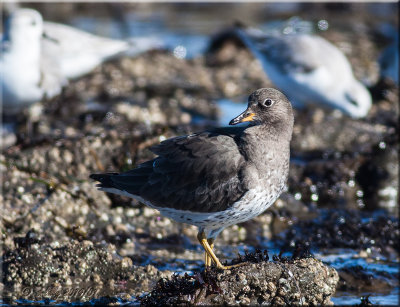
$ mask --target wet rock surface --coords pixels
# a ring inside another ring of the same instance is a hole
[[[265,304],[276,305],[295,304],[318,305],[331,305],[330,297],[335,291],[339,277],[335,270],[324,265],[319,261],[313,258],[305,258],[296,260],[284,261],[280,260],[276,262],[258,261],[258,263],[246,263],[240,267],[219,272],[215,271],[207,271],[190,276],[174,276],[168,280],[160,280],[152,291],[140,301],[144,306],[158,303],[169,305],[183,305],[188,304],[210,305],[214,304],[243,305]]]
[[[18,299],[33,301],[52,298],[58,301],[112,303],[131,301],[150,292],[141,302],[150,303],[158,298],[169,304],[191,302],[240,304],[269,303],[278,305],[291,303],[328,304],[337,282],[339,291],[371,293],[390,291],[398,286],[397,278],[398,270],[380,271],[368,267],[377,264],[398,264],[398,185],[399,107],[398,84],[378,82],[375,59],[384,45],[374,30],[369,17],[359,15],[357,33],[350,30],[355,24],[331,25],[329,31],[320,33],[345,52],[353,66],[357,77],[370,82],[374,103],[367,117],[359,120],[351,119],[335,111],[319,109],[296,110],[290,176],[287,190],[271,209],[249,222],[233,226],[219,235],[215,250],[224,259],[232,259],[243,246],[265,248],[269,241],[279,247],[304,243],[323,253],[346,253],[342,249],[356,251],[349,264],[336,263],[340,281],[333,269],[312,258],[270,262],[264,258],[228,272],[195,273],[188,276],[173,276],[172,272],[200,270],[203,264],[203,252],[196,239],[197,228],[173,222],[134,200],[97,191],[95,185],[87,177],[94,172],[128,170],[154,156],[147,148],[165,139],[215,126],[220,112],[217,101],[223,97],[242,102],[255,88],[273,86],[259,64],[247,49],[227,35],[218,36],[207,53],[189,60],[176,58],[171,51],[152,51],[133,58],[124,57],[105,63],[86,76],[70,82],[59,97],[40,103],[41,112],[28,112],[17,117],[18,129],[11,146],[3,148],[0,157],[0,168],[2,185],[0,226],[3,263],[3,278],[0,288],[9,290],[5,299],[11,303]],[[296,277],[303,275],[316,280],[307,284]],[[95,289],[83,294],[72,292],[82,289]],[[70,289],[70,293],[59,293],[59,288]]]
[[[143,266],[133,266],[131,258],[118,256],[114,245],[94,244],[90,241],[72,241],[64,245],[55,243],[48,245],[42,243],[40,239],[32,238],[34,232],[29,232],[25,238],[16,238],[18,249],[3,254],[2,268],[5,275],[4,281],[4,291],[3,298],[6,303],[11,303],[16,299],[22,298],[29,301],[40,301],[46,299],[58,302],[80,300],[85,301],[99,298],[103,296],[117,296],[122,294],[126,296],[138,296],[144,291],[150,291],[159,279],[171,274],[167,271],[161,272],[151,265]]]
[[[337,291],[341,291],[345,292],[354,291],[359,293],[375,291],[378,289],[381,291],[387,291],[387,289],[398,286],[398,281],[396,276],[397,274],[392,273],[380,272],[373,269],[369,269],[363,266],[359,266],[350,266],[342,269],[338,271],[340,277],[340,281],[337,286]]]
[[[361,248],[365,249],[370,248],[375,248],[382,253],[393,254],[395,250],[398,250],[400,233],[398,219],[393,217],[389,217],[383,212],[376,212],[373,216],[364,214],[360,214],[356,211],[340,210],[328,210],[319,210],[319,216],[313,220],[301,221],[288,230],[284,235],[282,246],[293,246],[300,243],[305,244],[310,247],[327,248],[347,247],[352,248]]]

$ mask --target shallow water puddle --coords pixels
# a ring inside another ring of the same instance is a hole
[[[331,300],[337,305],[355,305],[361,303],[361,298],[368,296],[368,300],[373,304],[392,305],[399,305],[399,283],[398,281],[399,267],[397,262],[385,260],[376,260],[369,258],[360,258],[358,253],[353,250],[347,250],[343,249],[330,254],[316,254],[316,257],[326,263],[338,270],[339,274],[342,272],[349,272],[353,271],[355,277],[354,282],[361,283],[365,282],[366,286],[372,287],[374,291],[341,291],[339,288]],[[368,277],[368,280],[357,280],[357,277]]]
[[[365,297],[368,296],[368,300],[373,304],[389,306],[388,305],[399,306],[399,288],[397,287],[392,290],[389,294],[374,294],[370,295],[370,293],[361,293],[356,295],[344,292],[345,293],[336,292],[336,295],[331,298],[331,301],[336,305],[359,305],[361,301],[361,297]]]

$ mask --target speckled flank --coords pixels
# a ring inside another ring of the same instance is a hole
[[[284,181],[280,188],[272,193],[266,191],[260,188],[250,190],[244,197],[237,202],[231,207],[223,211],[211,213],[192,212],[185,210],[178,210],[170,208],[163,208],[154,206],[149,202],[138,196],[130,194],[127,192],[111,188],[102,188],[103,191],[122,195],[137,199],[139,201],[159,211],[163,215],[176,221],[193,225],[206,230],[208,232],[225,228],[226,227],[249,220],[259,215],[274,203],[279,196],[284,186]]]

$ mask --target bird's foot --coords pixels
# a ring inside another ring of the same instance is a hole
[[[246,262],[241,262],[243,263],[233,264],[235,265],[230,265],[226,266],[222,265],[219,267],[220,266],[216,266],[221,269],[226,270],[235,268],[240,267],[246,264],[244,263]]]
[[[220,261],[217,257],[213,251],[214,241],[215,240],[211,238],[207,239],[204,232],[199,232],[198,236],[198,240],[205,250],[205,269],[208,270],[211,268],[212,262],[214,262],[217,268],[220,269],[225,270],[234,268],[242,266],[245,263],[241,263],[233,265],[226,266],[222,265]]]

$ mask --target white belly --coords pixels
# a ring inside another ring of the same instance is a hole
[[[211,230],[223,228],[252,219],[262,213],[276,201],[283,189],[284,185],[284,181],[282,181],[279,189],[275,189],[272,193],[261,188],[257,188],[250,190],[238,201],[231,207],[223,211],[207,213],[203,212],[193,212],[186,210],[178,210],[171,208],[166,208],[154,206],[149,202],[138,196],[113,188],[105,188],[100,190],[134,198],[150,207],[158,210],[161,214],[178,222],[190,224],[204,229]]]
[[[182,210],[177,210],[169,208],[159,208],[153,207],[160,211],[163,215],[179,222],[190,224],[210,230],[228,227],[228,226],[247,221],[259,215],[272,205],[279,196],[280,192],[272,194],[258,188],[249,191],[237,202],[231,207],[223,211],[208,213],[193,212]]]

